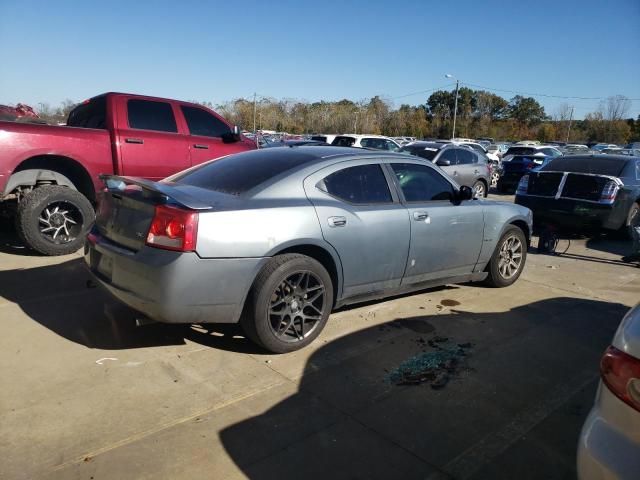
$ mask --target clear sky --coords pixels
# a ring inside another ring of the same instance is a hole
[[[65,99],[78,101],[106,91],[123,91],[182,99],[220,102],[254,94],[309,100],[365,99],[378,94],[392,100],[395,105],[424,103],[429,94],[404,95],[449,85],[444,75],[449,72],[468,84],[514,91],[578,97],[605,97],[619,93],[635,99],[628,116],[640,115],[640,0],[435,1],[415,0],[236,1],[61,1],[0,0],[0,103],[56,104]],[[561,99],[536,97],[551,115],[564,102],[574,106],[578,119],[597,108],[598,100]],[[509,99],[513,93],[495,92]]]

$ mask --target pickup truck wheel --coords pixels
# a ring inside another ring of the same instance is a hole
[[[48,185],[37,188],[24,197],[18,206],[16,221],[17,232],[27,246],[45,255],[51,256],[69,254],[76,251],[83,245],[85,236],[95,217],[94,211],[91,204],[82,194],[68,187],[53,185]]]
[[[312,342],[320,334],[326,323],[333,305],[333,288],[331,278],[325,268],[316,260],[300,254],[287,254],[274,257],[260,271],[249,294],[241,320],[241,325],[248,338],[273,353],[285,353],[300,349]]]
[[[521,229],[512,225],[506,231],[500,239],[489,263],[487,266],[488,276],[485,282],[488,286],[495,287],[505,287],[514,283],[519,277],[524,267],[527,254],[527,245],[525,236]]]

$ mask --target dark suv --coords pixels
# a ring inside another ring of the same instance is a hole
[[[556,158],[536,172],[531,172],[521,178],[516,194],[515,203],[528,207],[533,211],[534,223],[537,229],[547,226],[557,230],[618,230],[628,228],[632,220],[640,209],[640,157],[600,154],[598,155],[579,155]]]
[[[486,156],[467,146],[448,143],[417,141],[402,147],[399,152],[418,156],[434,163],[440,167],[460,185],[472,187],[476,197],[486,197],[491,176],[490,170]]]

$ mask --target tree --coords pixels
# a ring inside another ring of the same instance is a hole
[[[534,98],[517,95],[512,98],[507,109],[508,115],[522,125],[533,126],[542,122],[546,117],[544,109]]]
[[[603,114],[605,120],[615,121],[622,120],[627,113],[631,105],[631,101],[626,97],[622,95],[609,96],[606,100],[601,102],[600,109]]]

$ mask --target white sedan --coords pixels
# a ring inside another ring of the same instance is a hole
[[[611,346],[605,351],[600,364],[601,380],[594,405],[583,427],[578,446],[577,467],[579,480],[640,479],[640,303],[624,317],[615,335]]]

